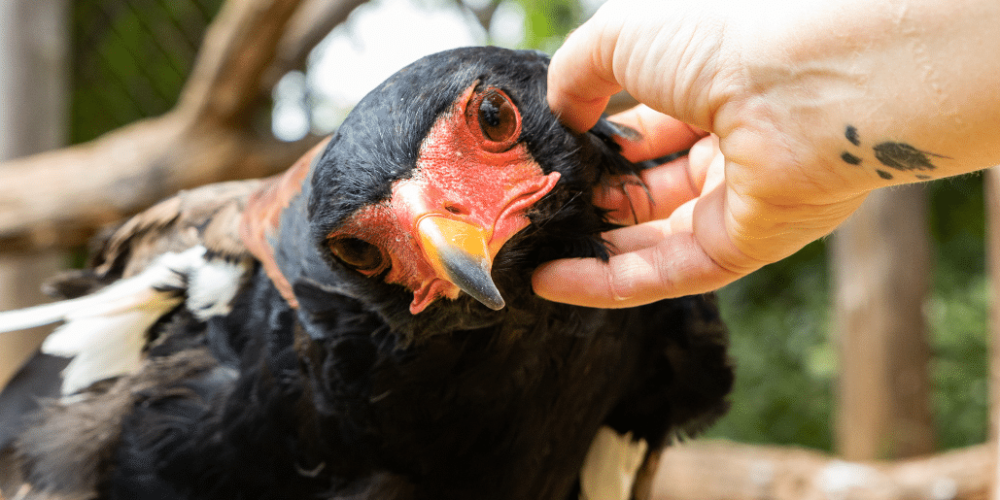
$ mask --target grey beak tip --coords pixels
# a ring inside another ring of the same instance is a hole
[[[495,311],[499,311],[505,307],[505,302],[498,292],[495,297],[489,297],[484,300],[484,298],[476,297],[480,302],[491,309]]]
[[[444,260],[447,264],[447,271],[450,280],[462,290],[490,309],[497,311],[505,308],[505,301],[490,276],[489,266],[458,252],[450,253]]]
[[[456,284],[465,292],[487,307],[495,311],[502,310],[505,306],[505,302],[499,291],[496,287],[488,273],[483,272],[481,274],[469,276],[469,275],[464,276],[465,279],[457,279]]]

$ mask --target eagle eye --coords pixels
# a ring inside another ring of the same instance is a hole
[[[475,96],[468,110],[469,126],[477,126],[481,134],[483,148],[493,152],[501,152],[513,146],[519,136],[521,123],[519,113],[511,99],[501,89],[489,88]]]
[[[372,244],[357,238],[347,237],[333,240],[328,243],[330,249],[334,256],[348,267],[359,271],[368,273],[376,271],[381,268],[384,262],[384,257],[378,247]]]
[[[479,123],[485,137],[494,142],[505,142],[512,138],[517,129],[517,114],[512,103],[507,96],[497,91],[489,91],[484,96],[479,108]]]

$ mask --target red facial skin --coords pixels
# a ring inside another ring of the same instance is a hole
[[[491,260],[511,237],[530,223],[525,213],[555,186],[561,175],[556,172],[545,174],[529,154],[525,145],[516,141],[520,135],[520,116],[516,110],[516,128],[505,140],[493,141],[484,134],[478,120],[479,106],[487,92],[501,92],[496,89],[483,89],[477,93],[475,84],[466,90],[449,111],[439,117],[422,143],[413,175],[394,184],[389,202],[363,208],[351,216],[330,238],[354,237],[369,242],[382,250],[384,262],[380,267],[362,272],[367,275],[379,274],[392,265],[385,282],[403,285],[415,293],[409,309],[412,314],[418,314],[440,297],[457,298],[461,289],[435,272],[417,236],[417,225],[423,217],[439,216],[472,224],[485,230]]]

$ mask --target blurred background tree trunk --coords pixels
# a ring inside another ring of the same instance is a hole
[[[0,146],[0,162],[37,153],[65,145],[68,131],[67,97],[69,64],[68,59],[68,2],[64,0],[5,0],[0,3],[0,74]],[[0,311],[28,306],[44,301],[38,284],[62,267],[64,260],[62,252],[48,250],[29,253],[10,254],[0,251]],[[25,359],[35,351],[48,329],[37,329],[0,336],[0,388],[4,385]]]
[[[930,350],[924,311],[929,289],[931,253],[927,221],[928,202],[924,185],[910,186],[874,191],[855,215],[836,231],[832,244],[832,281],[834,289],[836,334],[840,347],[840,367],[835,422],[835,448],[847,460],[867,460],[909,457],[934,451],[935,444],[930,395]]]
[[[1000,299],[1000,237],[1000,171],[998,166],[988,170],[985,176],[987,235],[987,267],[992,295],[989,314],[990,364],[989,382],[990,400],[990,421],[989,444],[993,482],[989,497],[994,500],[1000,500]]]

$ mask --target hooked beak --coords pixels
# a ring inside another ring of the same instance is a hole
[[[440,216],[431,215],[421,218],[417,225],[420,242],[428,261],[438,275],[444,277],[463,291],[494,311],[504,308],[505,303],[491,276],[492,259],[488,246],[489,236],[486,230],[476,225]]]

